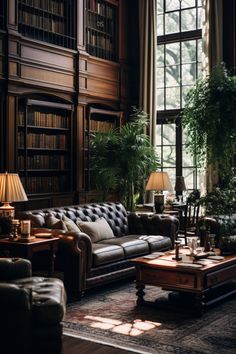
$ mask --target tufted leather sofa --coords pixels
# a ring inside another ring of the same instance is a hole
[[[0,352],[3,354],[11,354],[15,353],[22,354],[29,354],[50,353],[59,354],[61,350],[62,327],[61,322],[65,312],[66,300],[66,296],[63,284],[59,279],[39,277],[32,277],[30,260],[17,258],[0,258],[0,312],[1,316],[0,327]]]
[[[121,203],[94,203],[92,204],[76,205],[57,208],[50,208],[42,210],[24,211],[20,216],[26,219],[31,219],[32,224],[37,232],[47,229],[45,218],[49,214],[61,219],[64,215],[75,222],[78,220],[85,221],[95,221],[102,217],[107,221],[111,228],[115,237],[97,242],[92,242],[90,237],[85,232],[68,232],[61,230],[50,230],[59,237],[59,249],[56,259],[56,269],[64,272],[64,282],[68,293],[76,293],[81,296],[84,290],[113,281],[125,278],[134,274],[134,268],[129,261],[132,258],[147,254],[156,251],[162,251],[173,248],[174,240],[178,231],[179,223],[177,218],[171,216],[158,214],[152,215],[139,215],[135,213],[128,213]]]

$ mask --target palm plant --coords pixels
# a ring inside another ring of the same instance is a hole
[[[109,132],[103,133],[91,133],[91,164],[94,181],[97,189],[103,192],[104,201],[109,192],[116,191],[120,194],[120,198],[127,208],[133,212],[138,196],[144,192],[144,183],[151,171],[155,171],[158,166],[158,159],[154,149],[150,144],[150,140],[145,131],[148,125],[147,113],[133,107],[133,113],[130,118],[130,122]]]

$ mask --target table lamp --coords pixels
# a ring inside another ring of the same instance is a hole
[[[182,192],[186,190],[186,188],[185,181],[183,176],[176,176],[176,181],[175,185],[176,197],[179,202],[179,195],[183,193]],[[182,198],[183,200],[183,197]]]
[[[162,172],[158,171],[156,172],[152,172],[149,177],[148,182],[145,189],[148,190],[157,192],[161,192],[162,193],[157,194],[156,192],[154,195],[154,205],[156,213],[162,213],[164,209],[164,194],[163,196],[162,191],[172,190],[172,186],[167,172]]]
[[[9,217],[14,218],[14,214],[15,208],[9,204],[13,202],[27,201],[28,199],[25,192],[18,174],[14,173],[9,173],[5,172],[7,173],[0,173],[0,200],[3,204],[0,208],[0,217]]]

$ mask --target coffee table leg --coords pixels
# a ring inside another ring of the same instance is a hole
[[[137,306],[141,306],[145,304],[144,295],[145,295],[144,288],[145,290],[145,285],[142,283],[136,283],[136,287],[137,291],[136,293],[137,297]]]
[[[200,294],[195,296],[195,301],[194,308],[196,312],[196,315],[200,317],[201,316],[203,315],[204,311],[204,295],[202,294]]]

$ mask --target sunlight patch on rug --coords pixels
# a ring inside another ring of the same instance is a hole
[[[162,324],[149,321],[143,321],[139,319],[136,319],[131,322],[125,323],[121,321],[117,320],[113,320],[109,318],[102,317],[96,316],[85,316],[85,319],[89,320],[92,322],[87,324],[91,327],[106,330],[110,330],[113,332],[123,334],[129,336],[137,336],[142,334],[146,331],[156,328]]]

